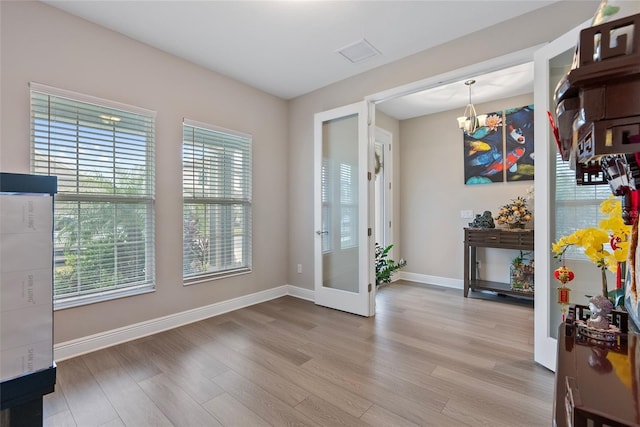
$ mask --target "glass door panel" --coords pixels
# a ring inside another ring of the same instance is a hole
[[[369,272],[368,205],[369,181],[367,177],[368,153],[366,113],[366,104],[362,103],[317,114],[315,127],[316,135],[315,147],[316,179],[316,203],[315,299],[318,304],[362,315],[369,316]]]

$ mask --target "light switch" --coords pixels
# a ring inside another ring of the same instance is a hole
[[[460,218],[465,219],[470,219],[474,218],[474,214],[473,210],[461,210],[460,213]]]

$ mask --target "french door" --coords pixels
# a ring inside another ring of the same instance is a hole
[[[557,300],[557,291],[558,283],[553,276],[551,245],[556,238],[555,233],[555,184],[556,144],[551,133],[546,111],[554,111],[553,93],[560,78],[570,69],[573,53],[578,40],[580,30],[588,25],[587,21],[537,51],[534,56],[534,66],[535,142],[536,159],[542,159],[535,164],[535,210],[536,214],[535,239],[535,281],[537,285],[535,292],[534,337],[534,360],[552,371],[556,370],[557,333],[561,320],[561,307]]]
[[[373,262],[372,211],[371,206],[373,187],[371,168],[374,147],[369,137],[369,108],[366,101],[315,114],[314,128],[314,223],[315,303],[324,306],[364,316],[374,315],[375,282]]]

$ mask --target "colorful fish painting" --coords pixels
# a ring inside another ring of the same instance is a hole
[[[471,156],[477,153],[478,152],[482,152],[491,150],[492,146],[487,143],[483,141],[479,140],[474,140],[476,141],[470,141],[469,144],[469,150],[468,155]]]
[[[494,182],[502,182],[506,176],[506,181],[514,181],[533,180],[535,156],[534,148],[534,105],[525,105],[527,106],[513,108],[491,113],[487,113],[489,120],[472,134],[464,134],[464,172],[465,184],[482,184]]]
[[[487,114],[492,118],[487,125],[481,127],[472,134],[464,133],[464,162],[465,184],[483,184],[502,181],[503,177],[496,174],[490,175],[483,175],[483,172],[491,165],[497,162],[501,162],[503,158],[503,113],[500,111]]]
[[[494,163],[494,162],[502,159],[502,154],[495,148],[490,147],[490,151],[474,156],[468,163],[471,166],[485,166]]]
[[[523,107],[508,109],[505,112],[506,133],[505,146],[506,152],[510,153],[518,147],[525,148],[525,154],[518,159],[514,164],[506,168],[506,177],[508,182],[517,181],[534,180],[534,164],[535,160],[534,145],[534,105],[529,105]]]
[[[495,174],[500,173],[505,169],[510,169],[517,165],[518,160],[523,157],[525,152],[525,148],[519,147],[514,150],[508,153],[504,162],[503,161],[502,156],[500,156],[500,159],[495,161],[482,172],[481,175],[486,176],[490,176]]]

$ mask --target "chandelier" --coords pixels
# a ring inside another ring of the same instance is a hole
[[[463,130],[466,134],[472,134],[480,127],[485,125],[486,121],[487,115],[477,115],[475,108],[471,101],[471,86],[477,82],[471,79],[464,82],[469,88],[469,102],[465,108],[463,116],[457,118],[459,128]]]

